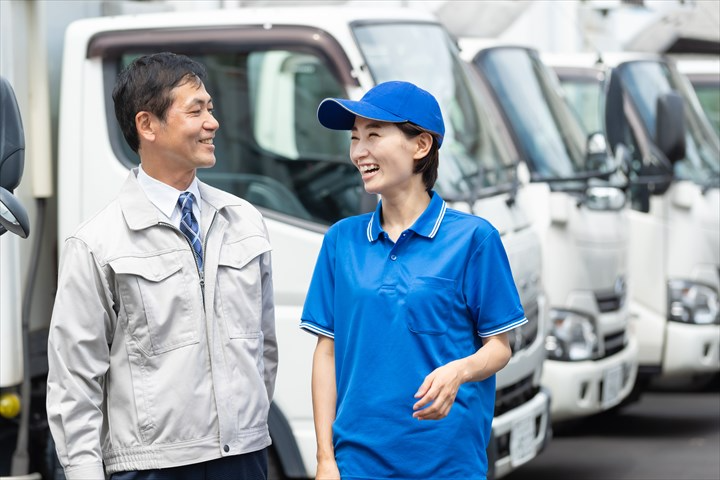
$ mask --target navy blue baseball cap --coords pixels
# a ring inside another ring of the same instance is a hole
[[[384,122],[397,123],[410,122],[422,128],[438,135],[438,147],[442,144],[445,128],[440,108],[436,100],[431,94],[409,82],[397,81],[388,81],[377,85],[371,89],[358,101],[336,98],[325,98],[318,107],[317,116],[321,124],[327,128],[337,130],[351,130],[354,124],[356,116]]]

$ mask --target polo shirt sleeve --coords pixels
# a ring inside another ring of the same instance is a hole
[[[300,328],[310,333],[334,338],[334,317],[335,277],[336,229],[331,227],[326,234],[316,263],[313,275],[306,298],[301,318]]]
[[[493,228],[490,233],[486,236],[471,257],[466,274],[465,291],[468,305],[475,321],[478,335],[482,337],[487,337],[506,332],[527,322],[514,281],[506,253],[498,232]]]

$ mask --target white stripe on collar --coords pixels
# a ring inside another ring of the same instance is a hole
[[[441,223],[445,213],[447,206],[446,208],[446,203],[444,200],[441,207],[441,210],[439,214],[435,224],[430,234],[429,233],[429,238],[434,238],[434,237],[439,229]]]
[[[368,224],[366,232],[369,243],[373,241],[372,234],[372,227],[374,219],[374,211],[373,213]]]

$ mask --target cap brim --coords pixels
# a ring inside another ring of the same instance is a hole
[[[356,116],[385,122],[398,123],[406,122],[407,120],[365,102],[342,99],[329,98],[322,101],[318,108],[317,115],[319,122],[326,128],[337,130],[351,130],[354,124]]]

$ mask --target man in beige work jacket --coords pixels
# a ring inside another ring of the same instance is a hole
[[[213,140],[219,125],[214,117],[212,99],[204,87],[205,67],[187,57],[166,52],[138,58],[119,75],[113,94],[117,118],[128,144],[140,155],[141,165],[131,171],[117,198],[65,241],[49,338],[47,412],[58,455],[68,479],[102,479],[107,475],[116,480],[267,478],[266,447],[271,443],[267,422],[277,368],[270,247],[261,213],[245,201],[198,181],[195,169],[213,167],[215,159]]]

